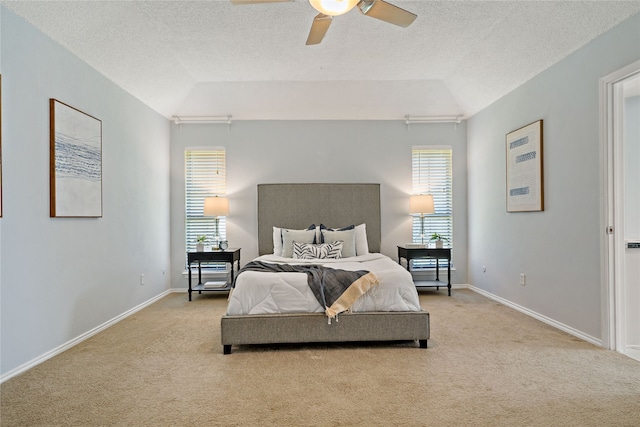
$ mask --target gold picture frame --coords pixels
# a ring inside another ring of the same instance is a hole
[[[506,198],[507,212],[521,212],[544,211],[543,158],[543,120],[539,120],[506,134]]]

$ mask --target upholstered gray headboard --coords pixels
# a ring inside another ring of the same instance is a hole
[[[258,238],[260,255],[273,253],[273,227],[303,229],[312,224],[320,225],[321,223],[334,228],[365,223],[366,227],[369,252],[379,252],[381,236],[380,197],[380,184],[322,184],[306,183],[304,184],[258,184]]]

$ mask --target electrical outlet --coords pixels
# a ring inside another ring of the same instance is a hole
[[[482,267],[482,271],[483,273],[486,272],[486,266],[483,265]]]
[[[140,285],[144,285],[144,274],[140,274]]]
[[[520,285],[525,286],[526,284],[526,275],[523,273],[521,273],[520,276]]]

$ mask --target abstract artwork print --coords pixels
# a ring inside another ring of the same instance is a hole
[[[50,217],[102,217],[102,125],[101,121],[61,102],[50,98],[50,119],[51,123],[50,146]]]

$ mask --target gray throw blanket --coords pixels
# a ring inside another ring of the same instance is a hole
[[[349,309],[355,300],[372,286],[379,283],[373,273],[364,270],[350,271],[330,268],[317,265],[301,265],[275,264],[258,261],[251,261],[241,269],[236,277],[245,271],[270,272],[291,272],[306,273],[308,284],[320,305],[325,309],[325,313],[332,319],[339,313]]]

